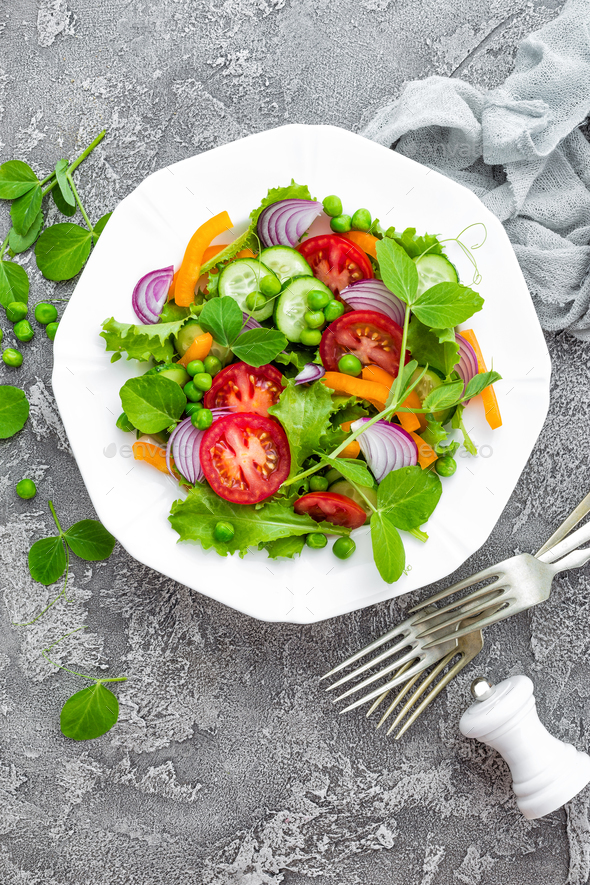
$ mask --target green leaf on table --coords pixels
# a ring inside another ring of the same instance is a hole
[[[464,385],[462,380],[445,383],[431,391],[425,399],[422,406],[432,412],[441,411],[451,407],[459,402],[463,394]]]
[[[382,514],[386,512],[396,527],[407,531],[416,528],[426,522],[436,507],[442,492],[442,484],[437,474],[429,470],[423,470],[419,465],[403,468],[391,472],[385,476],[378,489],[377,502],[378,511]]]
[[[85,228],[70,222],[54,224],[45,229],[36,243],[35,252],[37,265],[44,276],[48,279],[55,281],[60,281],[72,279],[79,273],[89,256],[92,244],[92,234]]]
[[[71,208],[75,208],[76,204],[75,198],[67,178],[68,160],[66,159],[61,159],[56,163],[55,172],[57,182],[57,186],[66,204]]]
[[[0,303],[5,309],[12,301],[19,301],[26,304],[28,300],[29,288],[29,279],[27,274],[23,267],[11,261],[0,261]]]
[[[131,378],[123,386],[120,391],[122,406],[130,421],[140,432],[150,434],[164,430],[179,419],[186,405],[187,399],[181,387],[174,381],[159,374]]]
[[[323,384],[297,385],[290,379],[280,397],[279,402],[269,408],[269,414],[280,421],[287,435],[291,452],[291,476],[296,475],[304,462],[317,448],[318,440],[331,429],[330,419],[334,406],[330,392]]]
[[[20,388],[9,385],[0,385],[0,439],[6,439],[12,437],[24,427],[29,414],[29,403],[25,394]]]
[[[59,188],[56,185],[51,192],[55,205],[62,214],[68,217],[72,217],[76,212],[76,206],[70,206],[64,199]]]
[[[112,553],[116,540],[104,527],[98,520],[87,519],[78,522],[71,526],[64,534],[67,544],[75,555],[86,561],[98,561],[107,559]]]
[[[221,555],[237,553],[243,556],[251,549],[278,539],[306,535],[311,532],[328,532],[334,534],[349,534],[349,529],[323,522],[318,523],[306,514],[296,514],[287,500],[272,500],[260,508],[247,505],[232,504],[219,497],[207,486],[198,484],[188,493],[186,500],[178,500],[173,503],[169,519],[173,529],[179,534],[179,540],[199,541],[204,550],[214,548]],[[230,522],[236,531],[230,543],[218,542],[213,534],[218,521]]]
[[[33,222],[26,235],[23,236],[17,233],[13,226],[9,232],[9,244],[10,248],[14,253],[18,254],[23,252],[30,248],[40,234],[44,221],[44,217],[41,210]]]
[[[411,258],[416,258],[426,252],[430,255],[439,254],[443,254],[443,248],[436,236],[427,234],[417,236],[415,228],[407,228],[401,233],[396,232],[395,228],[391,227],[386,231],[385,236],[393,240],[404,249]]]
[[[287,338],[277,330],[265,328],[255,328],[242,333],[232,345],[232,351],[237,358],[251,366],[258,367],[269,363],[287,346]]]
[[[127,353],[127,359],[135,359],[139,361],[147,361],[152,357],[159,362],[170,362],[176,353],[173,339],[180,330],[188,317],[176,321],[151,325],[131,324],[121,323],[112,318],[105,321],[102,326],[103,330],[100,334],[106,341],[106,352],[113,352],[118,359],[123,351]]]
[[[376,512],[371,515],[370,523],[372,547],[375,564],[383,580],[390,584],[397,581],[401,576],[405,568],[405,551],[401,537],[390,515],[386,512]]]
[[[106,226],[106,225],[113,213],[109,212],[102,216],[94,226],[94,238],[96,242]]]
[[[419,279],[415,264],[402,247],[390,239],[386,238],[377,242],[376,247],[377,257],[383,282],[393,293],[408,305],[412,305],[416,299]]]
[[[461,403],[457,407],[451,421],[452,428],[460,430],[463,436],[463,444],[465,448],[471,455],[476,456],[477,454],[477,448],[471,439],[469,433],[466,428],[463,419],[465,404]]]
[[[12,200],[18,198],[39,185],[39,181],[36,175],[29,165],[19,160],[11,160],[0,165],[0,199],[8,199]]]
[[[33,579],[47,586],[58,580],[66,569],[66,552],[64,542],[60,536],[41,538],[31,546],[28,556],[28,564],[30,573]]]
[[[501,375],[494,371],[486,371],[488,372],[478,374],[471,379],[467,385],[464,396],[466,400],[478,395],[486,388],[492,384],[502,379]]]
[[[119,705],[117,697],[99,681],[72,695],[67,701],[62,708],[60,716],[60,729],[65,736],[78,741],[97,738],[109,731],[116,724],[119,714]]]
[[[374,478],[369,471],[365,462],[354,459],[342,458],[333,458],[321,455],[323,461],[332,468],[338,470],[346,480],[355,485],[372,488],[375,484]]]
[[[34,185],[32,188],[12,202],[10,212],[13,226],[19,235],[25,236],[35,221],[41,209],[42,197],[42,188],[38,185]]]
[[[459,360],[459,346],[457,342],[453,343],[447,342],[441,344],[435,334],[416,317],[411,318],[408,333],[408,349],[420,365],[426,365],[442,373],[446,378]]]
[[[225,347],[231,346],[239,334],[243,325],[243,313],[236,301],[230,297],[214,298],[204,304],[199,317],[199,323],[204,331],[209,332],[217,343]]]
[[[451,282],[443,282],[435,285],[418,296],[412,306],[413,313],[424,324],[432,329],[443,329],[453,327],[465,321],[482,309],[485,300],[477,293],[471,289],[460,284]]]
[[[262,545],[268,552],[269,558],[276,559],[281,557],[286,558],[292,558],[296,555],[300,555],[305,545],[305,536],[290,536],[292,537],[280,538],[266,543]]]

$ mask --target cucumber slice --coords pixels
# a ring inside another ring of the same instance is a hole
[[[334,493],[342,495],[351,499],[367,512],[369,507],[366,502],[351,483],[344,479],[334,483],[328,487],[328,491]],[[361,486],[362,492],[375,508],[377,508],[377,493],[375,489]],[[369,521],[370,515],[368,512],[366,522]]]
[[[313,275],[312,269],[304,258],[299,253],[296,249],[286,246],[274,246],[262,250],[260,254],[260,259],[266,267],[270,268],[276,275],[282,283],[293,277],[302,275],[309,276]]]
[[[253,292],[260,292],[260,280],[266,277],[277,277],[274,273],[261,262],[253,259],[245,258],[230,262],[220,274],[218,289],[220,297],[232,297],[238,304],[243,312],[250,313],[246,305],[247,296]],[[251,314],[256,321],[263,321],[272,315],[274,306],[274,300],[268,300],[264,306]]]
[[[299,342],[301,333],[306,327],[304,315],[308,309],[307,297],[311,291],[317,290],[328,293],[332,297],[332,293],[323,283],[311,276],[297,276],[287,281],[277,301],[275,312],[275,323],[278,329],[286,336],[288,340],[295,343]]]
[[[177,336],[175,336],[175,345],[179,354],[183,357],[197,336],[203,333],[203,329],[196,319],[189,319],[181,328]],[[232,354],[230,349],[219,344],[213,340],[210,352],[211,355],[217,357],[225,366],[232,358]]]
[[[414,389],[422,404],[431,391],[439,387],[443,384],[443,380],[434,370],[427,370],[418,384]],[[455,408],[432,412],[434,420],[443,424],[447,423]],[[422,372],[424,367],[418,367],[413,374],[412,380],[415,380]]]
[[[459,281],[457,272],[453,264],[444,255],[432,255],[428,254],[423,257],[415,259],[416,267],[419,275],[418,294],[419,295],[436,284],[444,282],[451,282],[458,283]]]

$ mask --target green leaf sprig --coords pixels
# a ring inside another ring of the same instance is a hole
[[[276,356],[284,350],[288,343],[286,337],[279,331],[267,328],[253,329],[242,332],[244,322],[242,310],[234,299],[229,297],[216,297],[204,304],[199,316],[199,323],[204,330],[210,333],[218,344],[229,347],[238,359],[254,367],[262,366],[274,360]]]
[[[12,437],[23,428],[27,420],[29,413],[29,403],[23,390],[19,388],[9,385],[0,385],[0,439],[6,439]]]

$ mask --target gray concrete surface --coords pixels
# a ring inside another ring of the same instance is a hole
[[[22,370],[0,369],[0,379],[24,386],[32,405],[30,422],[18,438],[1,443],[0,768],[0,885],[303,885],[314,882],[342,885],[583,885],[590,874],[590,830],[587,792],[545,820],[527,823],[516,810],[507,769],[495,754],[458,736],[457,724],[473,669],[458,680],[399,745],[376,734],[360,716],[338,717],[318,690],[316,676],[325,666],[404,615],[411,597],[313,626],[268,625],[251,620],[139,566],[119,548],[107,563],[73,565],[68,603],[59,604],[32,628],[13,629],[10,622],[31,616],[53,593],[30,581],[26,566],[27,547],[52,526],[45,502],[52,497],[66,524],[93,513],[51,396],[51,344],[41,334],[28,346]],[[104,126],[109,131],[103,145],[80,172],[80,185],[94,219],[113,207],[153,169],[255,131],[289,122],[329,122],[359,131],[378,106],[399,93],[404,81],[434,73],[461,75],[479,84],[496,85],[509,72],[518,40],[559,12],[561,2],[390,0],[41,0],[17,0],[0,8],[0,160],[20,156],[44,171],[85,144]],[[520,550],[534,550],[587,490],[589,349],[564,334],[546,338],[555,368],[550,415],[531,459],[487,547],[461,568],[461,574]],[[536,679],[541,716],[554,734],[587,748],[590,687],[588,653],[589,574],[587,570],[557,579],[550,602],[490,630],[476,669],[497,678],[524,671]],[[55,654],[73,669],[127,673],[129,681],[120,686],[121,720],[108,736],[87,744],[67,741],[59,733],[59,707],[81,682],[50,667],[39,655],[44,645],[82,623],[90,626]],[[43,281],[29,258],[33,299],[68,296],[74,286]],[[32,503],[18,500],[13,487],[22,474],[36,478],[40,494]]]

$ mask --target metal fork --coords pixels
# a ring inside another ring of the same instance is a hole
[[[368,716],[379,706],[394,687],[408,682],[382,717],[381,725],[416,682],[421,673],[434,665],[434,669],[414,693],[397,716],[388,733],[397,725],[420,696],[458,653],[459,660],[421,703],[396,737],[400,737],[422,711],[481,649],[483,642],[480,631],[483,627],[537,604],[549,596],[553,576],[560,571],[582,565],[590,559],[590,549],[580,551],[575,549],[590,539],[590,523],[561,540],[590,510],[589,494],[534,557],[522,554],[472,576],[431,597],[412,609],[410,617],[327,673],[322,679],[332,676],[379,648],[395,640],[392,645],[328,687],[329,691],[347,683],[401,652],[406,652],[336,698],[335,703],[389,676],[388,681],[341,710],[345,712],[373,700]],[[434,602],[489,578],[497,578],[493,583],[441,609],[434,606]]]

